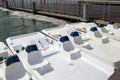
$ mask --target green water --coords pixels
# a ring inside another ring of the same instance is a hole
[[[41,31],[43,29],[52,27],[56,27],[57,25],[50,23],[51,22],[39,21],[31,19],[27,19],[13,15],[12,15],[7,11],[1,11],[0,9],[0,41],[6,42],[5,41],[5,39],[9,37],[18,35],[23,34],[34,32]]]

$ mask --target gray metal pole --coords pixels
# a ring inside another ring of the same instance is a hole
[[[37,10],[36,12],[36,2],[33,1],[32,4],[32,8],[33,14],[36,14]]]
[[[8,0],[5,1],[6,7],[8,9],[9,9]]]
[[[88,3],[83,3],[83,16],[82,21],[88,21]]]

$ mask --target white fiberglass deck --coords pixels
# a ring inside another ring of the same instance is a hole
[[[2,42],[0,42],[0,51],[3,51],[6,47],[6,45]]]
[[[43,78],[45,80],[97,80],[95,79],[100,80],[106,80],[111,76],[114,71],[112,71],[112,67],[110,71],[107,71],[103,66],[105,65],[101,66],[97,66],[99,65],[93,62],[95,61],[90,61],[88,57],[88,60],[86,57],[82,56],[78,59],[72,61],[72,64],[69,64],[66,57],[62,54],[64,54],[60,49],[59,51],[59,47],[57,45],[57,41],[53,41],[53,43],[49,45],[53,45],[52,48],[53,49],[57,51],[56,53],[53,53],[49,51],[44,53],[42,53],[42,54],[45,60],[46,59],[50,64],[49,71],[44,71],[39,73]],[[12,51],[13,52],[15,52],[13,48],[14,45],[23,44],[25,45],[26,42],[30,44],[29,42],[35,38],[35,39],[39,37],[39,38],[44,36],[45,37],[43,34],[39,33],[33,33],[25,35],[24,35],[13,37],[11,37],[7,39],[7,43]],[[84,52],[80,52],[81,55],[85,53]],[[37,70],[38,72],[40,71],[38,70]],[[27,47],[27,44],[26,45]]]
[[[75,61],[73,61],[74,64],[73,65],[69,65],[64,56],[61,55],[64,53],[60,53],[56,54],[52,56],[46,58],[51,64],[51,66],[53,69],[54,70],[42,76],[47,80],[52,80],[50,79],[55,80],[97,80],[95,79],[100,80],[107,80],[107,79],[110,75],[103,71],[97,67],[93,66],[95,65],[90,65],[92,64],[85,62],[87,61],[83,59],[85,58],[81,58]]]
[[[107,64],[114,67],[120,67],[120,42],[113,40],[109,38],[109,42],[104,44],[99,43],[92,39],[90,39],[88,34],[86,33],[84,33],[80,31],[81,35],[81,38],[82,36],[83,40],[87,40],[87,42],[88,42],[92,45],[90,46],[94,49],[89,50],[79,46],[75,45],[77,47],[78,47],[84,51],[87,52],[88,55],[90,55],[95,58],[105,63],[106,64]],[[55,39],[58,40],[60,36],[67,35],[68,35],[67,30],[72,29],[74,28],[68,27],[64,26],[66,27],[61,27],[46,29],[42,30],[42,32]],[[88,23],[87,25],[84,23],[76,23],[72,24],[72,27],[76,26],[76,29],[78,25],[80,27],[78,28],[85,26],[83,27],[88,26],[94,25],[92,26],[96,25],[92,23]]]
[[[80,23],[66,24],[66,25],[53,28],[43,29],[42,32],[55,39],[58,40],[60,36],[65,35],[67,35],[67,30],[72,29],[70,30],[74,29],[72,30],[77,30],[81,32],[82,31],[83,32],[87,32],[87,31],[90,26],[96,26],[96,24],[92,23],[86,23],[80,22]],[[87,29],[85,28],[86,26],[87,28]],[[86,37],[84,36],[83,36],[81,37]]]
[[[6,42],[10,44],[7,46],[11,47],[15,45],[25,44],[29,44],[31,42],[29,41],[36,40],[38,38],[40,37],[38,36],[44,37],[44,35],[40,34],[37,32],[36,33],[32,33],[24,35],[17,36],[8,38],[6,41],[8,41]],[[26,36],[27,36],[27,37],[26,38]],[[10,47],[10,49],[11,49],[11,48]]]

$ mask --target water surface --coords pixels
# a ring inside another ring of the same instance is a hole
[[[26,19],[26,18],[15,15],[11,15],[11,13],[7,11],[4,11],[0,10],[0,41],[6,42],[5,41],[5,39],[9,37],[18,35],[23,34],[34,32],[41,31],[43,29],[53,27],[59,26],[50,22],[43,21],[39,21],[34,19]]]

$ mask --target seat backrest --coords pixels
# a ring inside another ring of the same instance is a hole
[[[98,24],[97,27],[102,31],[100,32],[107,33],[108,33],[108,31],[104,26],[103,24]]]
[[[14,79],[15,80],[17,80],[19,75],[19,78],[21,74],[25,74],[26,72],[26,71],[23,65],[20,61],[17,55],[13,55],[8,57],[7,56],[5,63],[6,64],[5,75],[6,79],[10,80]]]
[[[62,44],[63,49],[68,52],[74,50],[74,46],[73,45],[69,39],[68,36],[61,36],[59,40]]]
[[[36,45],[34,43],[33,45],[29,45],[26,47],[26,51],[28,54],[28,59],[27,57],[29,64],[33,65],[39,63],[41,63],[43,61],[43,57],[41,53],[38,49]]]
[[[98,38],[102,38],[102,34],[98,31],[96,27],[92,27],[90,28],[91,34],[92,36]]]
[[[84,43],[83,39],[81,37],[77,31],[74,31],[70,33],[70,35],[73,39],[75,44],[79,44],[79,45]]]

